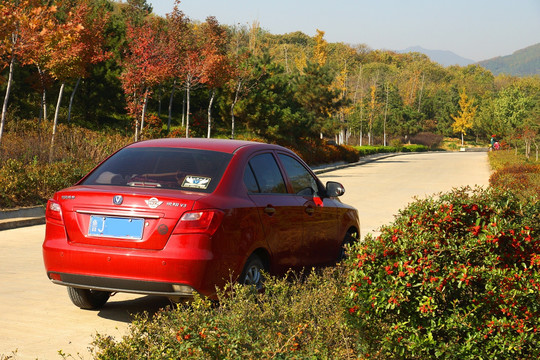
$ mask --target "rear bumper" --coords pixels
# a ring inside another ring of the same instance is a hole
[[[195,291],[193,288],[187,285],[147,281],[92,276],[72,274],[52,272],[48,272],[48,276],[51,281],[56,284],[78,288],[82,288],[113,292],[121,292],[162,296],[187,298],[192,297]]]
[[[44,264],[49,278],[54,283],[67,286],[99,290],[184,297],[190,296],[194,291],[213,298],[216,286],[223,286],[229,278],[229,268],[223,258],[217,258],[212,251],[212,239],[206,235],[173,235],[162,250],[149,250],[73,244],[67,241],[63,227],[48,224],[43,249]]]

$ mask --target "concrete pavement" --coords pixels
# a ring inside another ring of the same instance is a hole
[[[405,207],[417,197],[423,197],[441,192],[445,192],[457,187],[466,186],[488,186],[490,173],[486,152],[440,152],[435,153],[425,153],[403,154],[354,167],[349,167],[318,175],[323,182],[331,180],[341,182],[347,191],[341,198],[343,202],[353,205],[358,209],[361,223],[361,235],[365,236],[369,232],[375,234],[380,226],[390,223],[399,210]]]

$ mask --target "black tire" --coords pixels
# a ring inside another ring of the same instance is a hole
[[[347,259],[348,255],[346,249],[347,246],[351,246],[352,245],[358,241],[358,233],[352,230],[349,230],[345,236],[341,247],[340,248],[340,252],[338,257],[337,262],[340,262],[346,259]]]
[[[239,279],[238,280],[240,284],[254,286],[256,290],[260,291],[263,287],[263,276],[262,272],[268,271],[267,270],[264,263],[258,255],[252,254],[247,260],[243,270]]]
[[[99,309],[107,302],[110,296],[111,292],[102,291],[87,289],[82,289],[78,288],[68,287],[68,294],[73,304],[77,306],[82,309],[92,310]]]

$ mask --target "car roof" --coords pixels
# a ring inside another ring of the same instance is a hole
[[[164,138],[162,139],[146,140],[129,145],[130,148],[153,147],[159,147],[182,148],[206,150],[228,153],[235,153],[238,149],[246,147],[253,148],[254,150],[265,149],[279,149],[283,150],[284,148],[278,145],[269,144],[258,142],[238,140],[218,139],[196,138]]]

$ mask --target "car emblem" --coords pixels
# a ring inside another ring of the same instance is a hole
[[[113,198],[113,204],[117,205],[121,205],[123,202],[123,196],[121,195],[115,195]]]
[[[158,200],[158,199],[154,197],[155,198],[148,199],[150,200],[145,200],[146,204],[151,208],[154,209],[160,206],[163,202]]]

